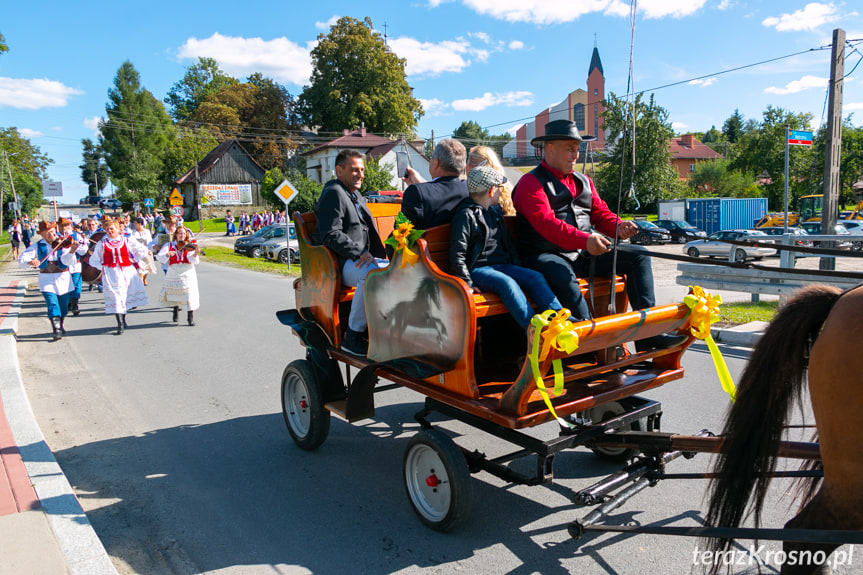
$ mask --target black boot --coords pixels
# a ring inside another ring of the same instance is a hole
[[[126,320],[126,314],[121,314],[122,326],[123,324],[124,329],[128,329],[128,326]]]
[[[173,308],[173,312],[172,321],[177,324],[179,316],[179,312],[180,310],[178,306],[174,306]]]
[[[60,317],[59,320],[59,329],[61,333],[61,334],[65,335],[66,331],[64,327],[64,317]]]
[[[51,317],[50,320],[52,325],[53,339],[55,341],[59,341],[62,337],[59,317]]]
[[[79,299],[70,299],[69,302],[69,310],[72,314],[73,316],[77,316],[81,313],[80,312],[78,304]]]
[[[187,319],[189,327],[190,326],[196,326],[193,315],[193,311],[189,310],[187,314]]]
[[[121,314],[115,314],[116,319],[117,323],[117,328],[116,335],[120,335],[124,332],[125,328]]]

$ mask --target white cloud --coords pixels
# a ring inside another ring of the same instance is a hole
[[[656,19],[668,17],[679,18],[692,15],[703,7],[707,0],[640,0],[637,5],[639,12],[643,14],[645,18],[652,18]]]
[[[427,117],[428,116],[439,116],[445,113],[451,106],[447,103],[438,99],[428,99],[418,98]]]
[[[445,72],[460,72],[470,64],[469,60],[465,58],[471,51],[470,44],[465,40],[445,41],[438,44],[427,42],[421,42],[412,38],[403,37],[388,41],[390,46],[399,57],[406,59],[406,72],[408,76],[436,76]]]
[[[688,125],[682,122],[672,122],[672,129],[676,132],[681,132],[687,128],[688,128]]]
[[[37,130],[33,130],[28,128],[22,128],[18,130],[20,135],[27,139],[37,138],[44,136],[44,133]]]
[[[774,27],[778,31],[791,31],[812,30],[826,23],[832,22],[838,20],[839,16],[835,14],[837,8],[832,4],[813,3],[808,4],[801,10],[788,14],[783,14],[778,17],[769,17],[762,21],[762,25],[769,27]]]
[[[474,37],[479,39],[485,43],[487,44],[490,43],[491,39],[489,35],[487,33],[483,32],[477,32],[475,33],[471,33],[467,34],[471,37]]]
[[[689,82],[690,85],[698,85],[702,87],[706,87],[713,84],[718,80],[714,77],[704,79],[696,79]]]
[[[309,46],[303,47],[283,37],[270,40],[255,38],[232,37],[215,33],[210,37],[205,39],[189,38],[179,49],[178,58],[194,60],[200,57],[210,57],[216,60],[224,71],[233,76],[242,77],[257,72],[281,82],[288,82],[300,86],[308,83],[312,70]]]
[[[512,22],[528,22],[536,24],[552,24],[576,21],[581,16],[593,13],[601,13],[614,16],[629,16],[629,4],[621,0],[559,0],[555,1],[543,0],[462,0],[466,6],[481,14]],[[708,0],[641,0],[638,5],[639,11],[647,18],[682,17],[690,15],[701,9]],[[440,0],[429,0],[429,6],[435,7],[440,4]]]
[[[828,83],[828,79],[810,75],[807,75],[798,80],[790,82],[783,88],[773,87],[769,87],[764,90],[765,93],[771,93],[781,95],[785,95],[795,93],[814,88],[822,88],[826,87]]]
[[[858,102],[854,103],[843,103],[843,112],[850,111],[863,111],[863,102]]]
[[[50,129],[53,131],[58,132],[63,130],[64,129],[60,126],[55,126]]]
[[[99,123],[103,118],[97,116],[93,116],[95,117],[85,118],[82,123],[85,127],[93,132],[93,137],[96,138],[100,137]]]
[[[336,24],[339,18],[339,15],[333,15],[330,19],[324,22],[315,22],[315,27],[320,30],[328,32],[332,26]]]
[[[519,50],[523,49],[525,45],[524,44],[523,42],[518,40],[514,40],[509,43],[509,49],[514,50]]]
[[[59,82],[45,79],[24,79],[0,77],[0,108],[5,107],[33,110],[52,107],[65,107],[70,97],[74,95],[80,95],[84,92],[66,86]]]
[[[526,91],[511,92],[499,93],[494,94],[487,92],[480,97],[469,99],[460,99],[452,102],[452,108],[457,111],[467,111],[476,112],[481,111],[493,106],[502,105],[509,107],[518,106],[529,106],[534,104],[534,97],[533,93]]]

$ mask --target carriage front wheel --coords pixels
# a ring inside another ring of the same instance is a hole
[[[300,448],[311,451],[320,446],[327,438],[330,426],[330,413],[324,406],[323,396],[320,383],[312,364],[306,359],[292,361],[283,372],[282,383],[282,403],[283,413],[288,430],[294,441]]]
[[[409,441],[404,458],[403,467],[406,491],[415,512],[423,523],[434,530],[445,532],[452,530],[468,516],[472,498],[472,491],[468,466],[460,449],[449,437],[434,429],[421,431]]]
[[[628,410],[629,405],[627,401],[625,400],[611,402],[586,410],[583,415],[590,419],[595,423],[600,423],[608,419],[625,414]],[[598,456],[603,459],[611,461],[625,461],[633,457],[638,454],[639,450],[630,448],[601,446],[595,446],[590,449]],[[642,418],[614,431],[632,430],[631,431],[647,431],[647,418]]]

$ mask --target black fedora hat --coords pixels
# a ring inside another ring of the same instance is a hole
[[[569,140],[581,142],[583,139],[580,135],[576,124],[572,121],[560,119],[549,122],[545,125],[545,135],[536,137],[531,140],[531,145],[535,147],[543,147],[545,141],[558,140]]]

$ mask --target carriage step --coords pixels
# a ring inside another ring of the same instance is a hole
[[[324,407],[329,411],[343,420],[348,421],[346,414],[347,399],[338,400],[325,403]]]

